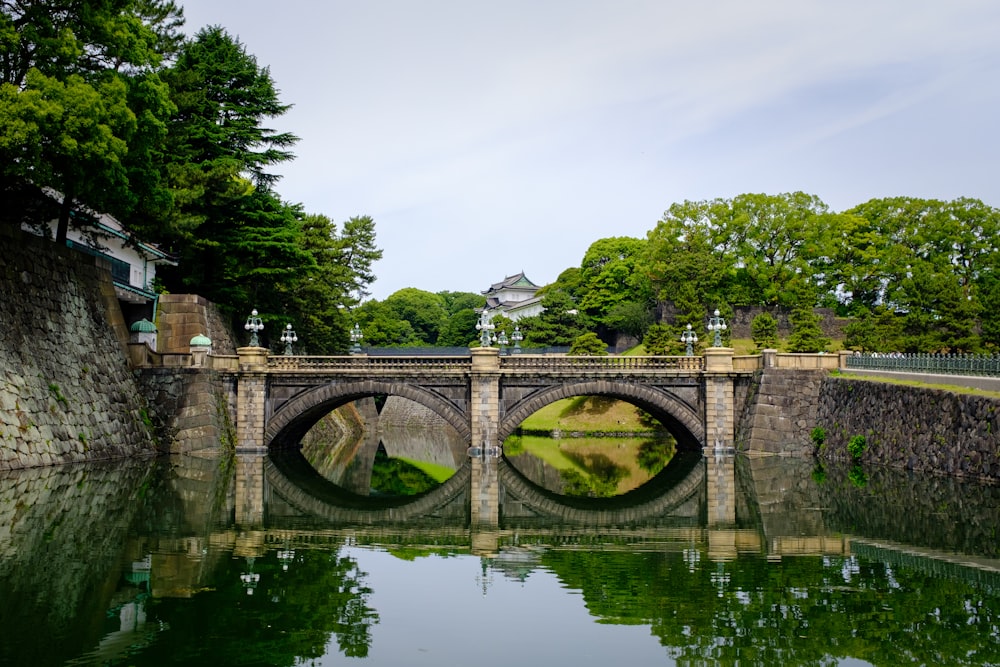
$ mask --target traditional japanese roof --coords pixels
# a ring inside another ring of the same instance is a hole
[[[489,289],[481,292],[482,294],[487,295],[500,291],[500,290],[513,288],[527,290],[539,290],[541,286],[535,284],[528,279],[523,272],[507,277],[502,281],[491,285]]]

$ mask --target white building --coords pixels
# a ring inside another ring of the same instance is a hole
[[[541,297],[535,296],[540,287],[533,283],[521,272],[492,285],[482,293],[487,299],[486,308],[491,315],[501,314],[513,321],[526,317],[531,317],[541,314],[544,309],[541,304]]]
[[[87,216],[87,225],[71,225],[67,231],[66,245],[78,251],[107,260],[110,264],[113,284],[127,322],[131,322],[146,318],[155,321],[155,303],[157,296],[153,286],[157,265],[176,265],[176,261],[167,253],[153,245],[134,239],[123,224],[109,214],[74,211],[72,217]],[[55,238],[59,220],[50,220],[47,225],[22,224],[22,230]],[[62,195],[48,189],[45,194],[58,202]]]

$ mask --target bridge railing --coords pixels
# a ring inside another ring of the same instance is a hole
[[[467,371],[471,365],[470,355],[459,356],[422,356],[412,357],[390,356],[381,357],[360,355],[354,356],[310,356],[275,355],[267,357],[268,368],[275,370],[312,371],[359,371],[363,372],[380,371],[423,370],[431,371],[458,370]]]
[[[1000,355],[946,354],[891,354],[867,353],[846,356],[846,368],[947,375],[966,375],[1000,377]]]
[[[523,354],[500,357],[501,370],[523,371],[540,370],[553,371],[566,370],[570,371],[591,370],[668,371],[704,371],[704,358],[699,356],[573,356],[528,355]]]

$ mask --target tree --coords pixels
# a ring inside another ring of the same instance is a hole
[[[607,344],[603,341],[593,332],[588,332],[577,337],[573,342],[567,355],[580,356],[606,356],[608,353]]]
[[[866,309],[858,312],[854,320],[845,327],[845,348],[868,352],[884,352],[901,351],[904,347],[902,340],[903,320],[890,309],[883,306],[878,306],[870,311]]]
[[[472,347],[477,338],[475,326],[479,320],[479,315],[473,308],[463,308],[449,315],[441,328],[437,342],[437,346],[448,347],[462,347],[467,346]]]
[[[272,186],[279,177],[267,170],[294,157],[288,149],[298,140],[293,134],[277,132],[266,127],[264,122],[284,114],[290,107],[279,101],[276,87],[267,68],[262,68],[241,43],[218,26],[204,28],[182,47],[175,64],[162,74],[170,87],[172,100],[177,110],[170,120],[166,145],[166,162],[177,208],[166,231],[170,236],[185,239],[200,233],[199,228],[204,222],[226,218],[234,201],[246,196],[250,188]]]
[[[663,324],[653,324],[647,331],[643,341],[643,346],[647,354],[656,356],[660,356],[678,354],[682,346],[677,336],[674,336],[673,328]]]
[[[400,319],[390,306],[386,302],[371,300],[366,302],[354,310],[352,316],[363,332],[365,345],[375,347],[387,347],[416,346],[423,343],[408,321]]]
[[[519,320],[524,323],[525,340],[532,346],[570,346],[575,338],[591,330],[590,319],[584,314],[579,312],[576,305],[567,293],[559,290],[546,293],[542,300],[544,311],[536,317]]]
[[[751,322],[751,336],[757,349],[769,349],[776,348],[778,344],[778,325],[776,319],[769,313],[763,312],[755,316]]]
[[[374,263],[382,258],[383,251],[375,246],[375,222],[370,216],[354,216],[344,223],[342,232],[336,241],[339,254],[338,263],[346,274],[345,293],[353,296],[353,305],[359,303],[370,294],[369,287],[376,279],[372,269]]]
[[[646,304],[633,301],[623,301],[613,306],[601,319],[606,327],[612,331],[617,331],[640,340],[654,319],[650,307]]]
[[[790,320],[792,331],[787,343],[790,352],[813,353],[824,351],[830,343],[830,339],[825,336],[819,325],[821,318],[813,312],[812,308],[803,305],[793,309],[790,315]]]
[[[583,259],[580,275],[581,281],[578,301],[580,308],[600,322],[615,306],[627,301],[644,304],[651,299],[651,288],[648,276],[638,269],[646,241],[628,237],[613,237],[596,241],[588,249]]]
[[[61,197],[56,240],[65,240],[72,214],[82,207],[126,217],[141,199],[169,205],[160,188],[148,156],[162,136],[162,121],[170,106],[153,70],[159,63],[163,52],[176,42],[181,13],[172,2],[144,0],[56,5],[48,2],[28,0],[0,5],[0,167],[4,181],[28,181],[37,186],[55,188]],[[76,220],[85,225],[91,217],[79,215]]]
[[[403,288],[389,296],[384,303],[396,319],[408,322],[418,340],[418,344],[436,345],[441,329],[447,319],[447,313],[443,298],[436,294],[414,288]]]

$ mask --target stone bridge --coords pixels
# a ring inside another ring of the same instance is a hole
[[[605,396],[633,403],[655,417],[676,437],[680,449],[733,448],[735,413],[741,401],[737,394],[739,377],[752,375],[754,369],[736,369],[731,348],[709,348],[703,357],[573,357],[549,355],[499,355],[497,348],[473,348],[468,356],[406,357],[319,357],[269,356],[264,348],[241,348],[233,372],[237,380],[227,385],[236,391],[237,451],[262,451],[294,447],[317,421],[333,409],[360,398],[382,395],[399,396],[417,402],[439,415],[468,441],[472,456],[499,456],[504,441],[530,414],[560,399],[577,396]]]
[[[318,357],[272,356],[264,348],[240,348],[225,385],[236,392],[229,403],[236,405],[237,454],[253,456],[298,447],[305,433],[325,415],[341,405],[362,398],[381,395],[402,396],[426,407],[452,425],[469,446],[469,467],[444,487],[444,496],[454,486],[467,488],[467,499],[459,505],[471,508],[472,523],[495,525],[501,512],[501,494],[528,495],[528,490],[501,479],[498,462],[505,439],[532,413],[557,400],[577,396],[605,396],[630,402],[656,417],[675,437],[680,451],[733,451],[740,376],[750,377],[756,368],[736,369],[731,348],[709,348],[701,357],[578,357],[547,355],[500,355],[496,348],[471,349],[469,355],[429,357]],[[259,480],[246,482],[250,487],[259,486]],[[394,508],[388,514],[397,516],[402,509]]]

